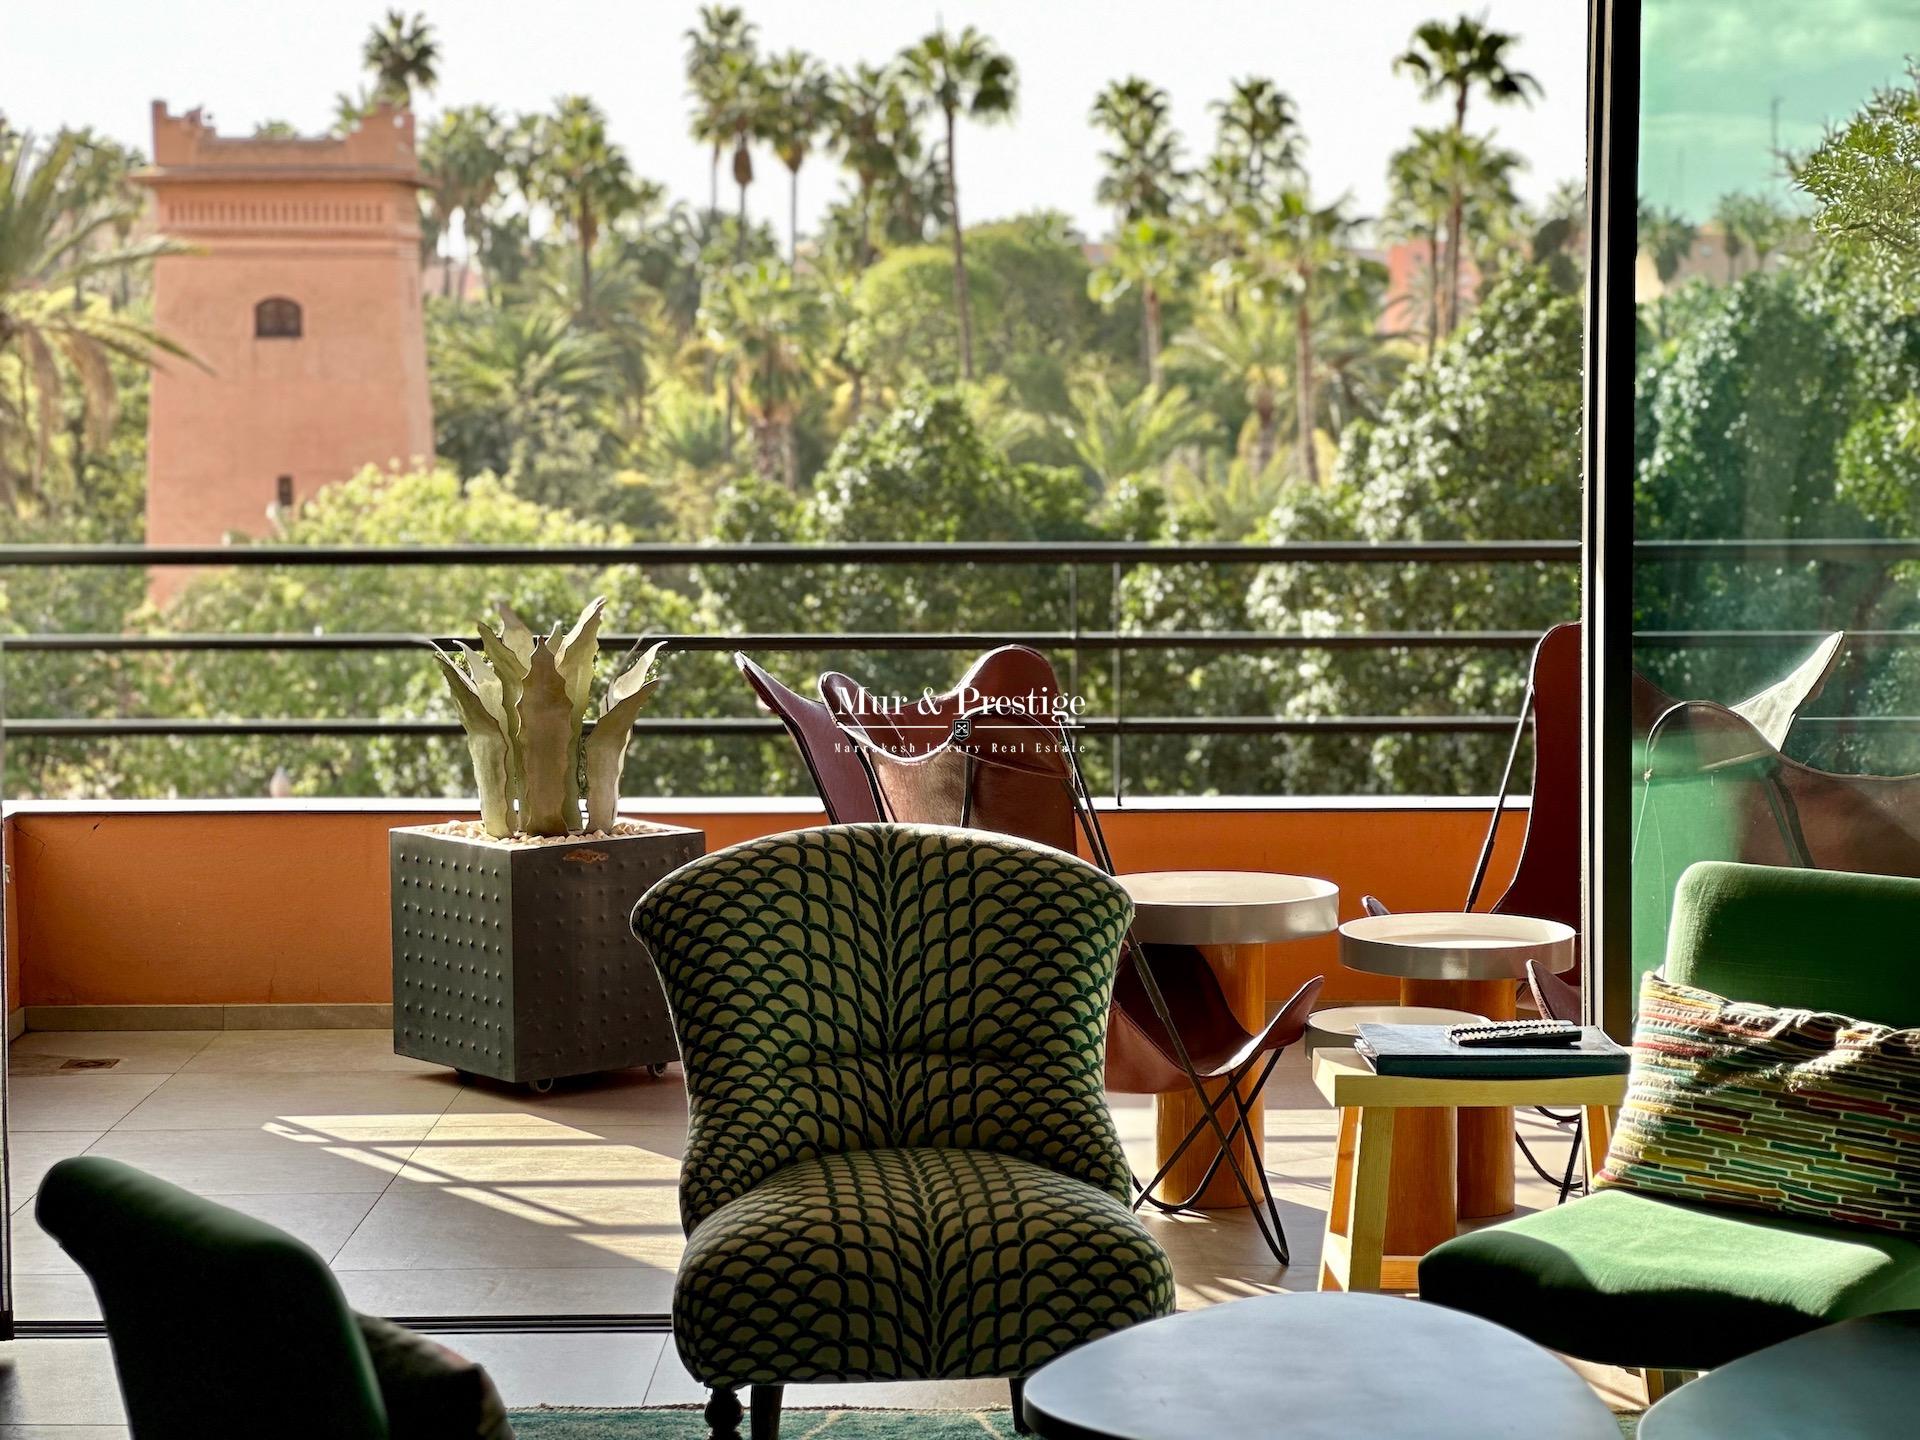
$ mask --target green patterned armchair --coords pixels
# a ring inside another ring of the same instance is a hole
[[[738,1435],[740,1386],[752,1387],[753,1440],[775,1440],[784,1383],[1010,1378],[1018,1417],[1021,1379],[1065,1349],[1172,1310],[1171,1264],[1129,1209],[1129,1170],[1101,1089],[1107,1008],[1131,903],[1113,880],[1068,854],[979,832],[863,823],[754,839],[702,858],[656,884],[636,907],[633,925],[662,972],[685,1063],[691,1116],[679,1195],[688,1241],[672,1304],[676,1345],[689,1371],[713,1392],[706,1415],[716,1437]]]

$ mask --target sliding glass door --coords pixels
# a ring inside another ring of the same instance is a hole
[[[1612,855],[1630,864],[1631,947],[1613,944],[1605,987],[1610,1017],[1625,1014],[1637,976],[1660,962],[1676,878],[1700,858],[1920,875],[1920,778],[1898,778],[1920,770],[1920,193],[1913,188],[1913,156],[1920,151],[1920,89],[1906,62],[1920,28],[1917,0],[1641,0],[1631,384],[1631,568],[1614,548],[1600,563],[1631,592],[1631,675],[1621,645],[1604,680],[1614,713],[1632,733],[1632,763],[1604,783],[1631,789],[1630,814],[1611,790]],[[1618,440],[1627,391],[1616,326],[1609,404]],[[1616,508],[1629,472],[1619,449],[1604,475]]]

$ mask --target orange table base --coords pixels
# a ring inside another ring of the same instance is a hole
[[[1266,1022],[1266,944],[1200,946],[1219,980],[1229,1006],[1247,1029],[1256,1031]],[[1156,1098],[1156,1170],[1204,1115],[1200,1101],[1188,1087]],[[1210,1130],[1194,1141],[1158,1188],[1159,1198],[1170,1203],[1185,1200],[1200,1184],[1220,1147]],[[1223,1164],[1203,1193],[1190,1202],[1201,1208],[1245,1207],[1246,1199],[1231,1171]],[[1254,1167],[1265,1162],[1241,1136],[1234,1136],[1234,1158],[1251,1185],[1256,1184]],[[1264,1135],[1263,1106],[1248,1082],[1254,1133]],[[1229,1101],[1218,1110],[1223,1128],[1232,1124],[1236,1112]]]
[[[1386,1250],[1390,1254],[1419,1255],[1454,1236],[1460,1219],[1504,1215],[1514,1208],[1515,1157],[1512,1109],[1473,1108],[1452,1112],[1442,1109],[1402,1110],[1398,1116],[1394,1146]],[[1401,1004],[1461,1010],[1497,1020],[1515,1018],[1515,984],[1509,981],[1400,980]]]

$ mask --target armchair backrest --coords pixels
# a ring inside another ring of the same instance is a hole
[[[1741,1000],[1773,1006],[1815,1009],[1903,1028],[1920,1025],[1920,879],[1705,861],[1689,868],[1678,882],[1664,970],[1670,979]]]
[[[370,1356],[338,1283],[319,1256],[300,1241],[259,1220],[211,1202],[117,1161],[80,1156],[56,1163],[40,1185],[36,1218],[91,1279],[106,1323],[132,1433],[139,1440],[228,1440],[272,1436],[279,1440],[387,1440],[388,1426]]]
[[[1132,916],[1124,888],[1076,856],[978,831],[863,823],[759,838],[710,854],[660,881],[638,902],[633,924],[661,971],[686,1068],[690,1115],[679,1202],[686,1229],[785,1166],[815,1156],[861,1149],[922,1146],[977,1148],[1015,1155],[1126,1197],[1128,1169],[1101,1087],[1107,1013],[1120,946]]]

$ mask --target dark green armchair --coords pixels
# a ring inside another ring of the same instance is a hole
[[[687,1072],[690,1118],[679,1199],[688,1241],[673,1300],[675,1342],[688,1371],[713,1392],[706,1415],[717,1436],[737,1435],[740,1388],[752,1386],[754,1440],[773,1440],[784,1383],[1006,1378],[1018,1382],[1065,1349],[1172,1310],[1173,1280],[1168,1258],[1129,1209],[1130,1173],[1101,1089],[1108,1005],[1131,905],[1119,884],[1070,854],[974,831],[862,823],[762,838],[704,857],[657,884],[636,907],[633,925],[662,972]]]
[[[1483,1316],[1576,1358],[1652,1371],[1705,1370],[1834,1321],[1877,1312],[1920,1307],[1920,1243],[1902,1237],[1796,1219],[1761,1217],[1615,1189],[1453,1239],[1427,1254],[1418,1271],[1422,1298]],[[1830,1011],[1903,1028],[1920,1024],[1920,880],[1715,862],[1693,865],[1679,881],[1664,969],[1670,979],[1741,1000]]]
[[[272,1436],[296,1440],[389,1440],[390,1431],[370,1352],[334,1277],[313,1250],[268,1224],[208,1201],[116,1161],[83,1156],[55,1164],[35,1198],[37,1219],[91,1278],[110,1336],[117,1371],[134,1440],[223,1440]]]

